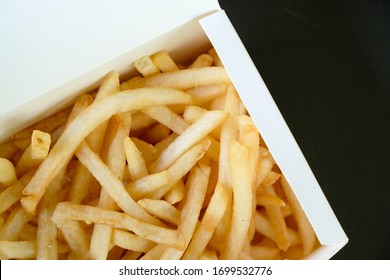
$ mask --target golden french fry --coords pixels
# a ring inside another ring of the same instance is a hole
[[[123,179],[126,160],[125,149],[123,143],[127,136],[129,135],[131,126],[131,114],[122,113],[114,116],[111,119],[107,130],[102,152],[102,159],[106,162],[107,166],[118,179]],[[91,238],[90,248],[91,258],[94,259],[106,259],[108,255],[111,242],[112,229],[111,226],[102,224],[96,224],[94,227]],[[98,206],[107,209],[116,209],[117,205],[107,192],[102,187],[100,194]]]
[[[187,89],[200,86],[204,86],[222,83],[229,83],[230,79],[227,73],[224,68],[220,67],[204,67],[200,68],[187,69],[169,72],[164,73],[156,74],[137,80],[132,84],[133,88],[154,87],[175,88],[181,90]]]
[[[135,201],[145,198],[149,198],[154,196],[153,195],[156,191],[165,186],[169,183],[169,173],[166,171],[162,171],[162,172],[151,174],[140,179],[129,183],[125,187],[126,190]]]
[[[37,250],[35,241],[10,241],[0,240],[0,255],[7,259],[34,259],[36,256],[36,252]]]
[[[104,223],[112,226],[116,228],[125,229],[134,232],[135,234],[154,242],[164,244],[181,250],[185,244],[184,238],[176,231],[151,224],[142,222],[126,214],[114,211],[91,206],[77,205],[66,202],[62,202],[57,205],[52,217],[53,222],[57,224],[61,224],[65,221],[73,220],[82,221],[86,221],[92,223]]]
[[[213,63],[213,59],[211,55],[207,54],[200,54],[196,59],[190,66],[188,66],[189,69],[194,68],[207,67],[212,65]]]
[[[147,252],[155,246],[155,243],[151,241],[131,233],[118,229],[114,229],[112,237],[113,241],[114,244],[122,248],[139,252]]]
[[[185,186],[182,180],[181,179],[177,181],[168,192],[164,195],[164,199],[171,204],[175,204],[179,202],[184,198],[185,194]]]
[[[134,64],[135,68],[145,77],[155,73],[159,73],[160,71],[149,56],[143,56],[135,61]]]
[[[280,179],[281,175],[278,173],[272,171],[268,172],[268,173],[264,179],[262,183],[264,185],[273,185],[276,181]]]
[[[22,198],[22,192],[25,187],[34,175],[36,170],[34,169],[24,175],[24,176],[14,183],[0,193],[0,214],[1,214],[8,210],[8,209]]]
[[[176,64],[171,57],[166,51],[159,51],[151,56],[151,60],[152,60],[155,66],[163,72],[170,72],[179,70],[178,66]]]
[[[160,259],[161,255],[165,252],[166,246],[160,244],[158,245],[157,245],[150,250],[141,257],[140,260],[156,260]]]
[[[181,219],[180,216],[181,215],[180,211],[173,206],[173,205],[168,202],[164,200],[160,200],[150,199],[145,198],[145,199],[138,200],[137,204],[139,204],[149,213],[160,219],[164,220],[171,223],[175,225],[179,225]]]
[[[149,167],[152,172],[157,172],[167,168],[190,147],[205,137],[211,131],[222,123],[228,116],[225,112],[221,111],[212,111],[204,113],[198,121],[193,124],[184,132],[171,143]]]
[[[153,107],[148,107],[144,109],[143,108],[143,112],[160,123],[164,125],[170,129],[174,132],[178,134],[182,134],[189,126],[189,124],[185,122],[183,118],[174,112],[169,108],[166,106],[151,106]]]
[[[237,142],[232,142],[229,148],[229,162],[232,181],[233,195],[233,204],[231,225],[226,239],[226,243],[220,257],[223,259],[236,259],[241,251],[249,229],[251,219],[252,207],[252,183],[253,179],[251,176],[248,164],[249,157],[247,148]]]
[[[128,164],[127,164],[130,176],[133,181],[144,177],[148,175],[149,173],[144,160],[140,152],[137,147],[131,139],[130,137],[126,137],[124,141],[124,147],[127,160]]]
[[[8,186],[12,184],[17,181],[16,173],[15,168],[12,162],[5,158],[0,158],[0,183],[4,185],[4,186]]]
[[[196,229],[193,236],[191,241],[186,251],[183,256],[183,259],[187,260],[196,259],[200,258],[208,243],[211,238],[214,231],[224,214],[228,201],[228,197],[229,193],[224,186],[220,183],[218,183],[215,189],[214,193],[211,198],[202,220]]]
[[[198,218],[201,210],[206,192],[207,187],[210,174],[210,167],[205,166],[200,168],[195,166],[191,171],[187,180],[186,185],[187,193],[181,213],[181,220],[177,230],[182,234],[185,240],[185,247],[181,250],[169,248],[162,254],[161,259],[180,259],[192,238],[196,226],[198,222]]]
[[[65,169],[56,176],[56,177],[51,183],[41,202],[38,216],[37,239],[37,259],[48,260],[53,260],[58,259],[57,229],[55,225],[51,220],[52,215],[55,207],[58,202],[58,194],[62,184],[63,179],[64,181]]]
[[[17,163],[15,167],[16,173],[19,178],[21,176],[33,168],[39,165],[47,156],[50,148],[51,138],[50,134],[37,130],[33,130],[31,138],[31,143],[23,153]]]
[[[263,206],[276,206],[283,207],[286,205],[284,201],[277,196],[266,194],[257,194],[256,199],[257,206],[258,205]]]
[[[191,88],[185,91],[193,98],[193,103],[191,104],[198,106],[205,104],[211,101],[216,98],[226,94],[227,89],[227,85],[225,84],[213,84],[215,85],[204,86]]]

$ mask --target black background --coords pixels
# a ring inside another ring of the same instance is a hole
[[[390,155],[389,151],[390,103],[390,16],[389,1],[381,0],[366,1],[318,0],[314,1],[276,0],[219,0],[221,7],[225,10],[254,62],[297,141],[350,241],[333,259],[390,259]]]

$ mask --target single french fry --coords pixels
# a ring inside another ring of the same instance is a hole
[[[120,181],[124,175],[126,160],[125,149],[123,143],[126,138],[129,134],[131,126],[131,114],[123,113],[114,116],[111,118],[110,123],[106,132],[105,143],[102,153],[102,158],[106,162],[107,166]],[[90,249],[92,259],[106,259],[108,255],[111,242],[112,229],[111,226],[102,224],[96,224],[94,227],[91,238]],[[107,209],[116,209],[117,207],[115,202],[103,188],[101,188],[98,206]]]
[[[168,192],[164,195],[164,199],[171,204],[175,204],[179,202],[184,198],[185,194],[185,186],[182,179],[181,181],[181,179],[177,181]]]
[[[159,51],[151,56],[151,60],[152,60],[155,66],[163,72],[170,72],[179,70],[179,68],[168,53],[165,51]]]
[[[35,175],[23,191],[24,198],[20,201],[28,213],[34,214],[38,203],[43,195],[50,182],[54,177],[69,161],[73,153],[81,143],[86,136],[95,128],[114,114],[142,108],[148,106],[181,103],[187,103],[191,101],[189,96],[177,90],[162,88],[156,89],[145,88],[126,91],[104,98],[97,102],[95,102],[85,110],[75,119],[69,124],[60,138],[51,150],[47,158],[39,167]]]
[[[37,259],[48,260],[53,260],[58,259],[57,229],[55,225],[51,220],[51,217],[53,213],[55,206],[58,202],[58,194],[64,180],[65,170],[62,170],[51,183],[41,202],[38,216],[37,239]]]
[[[152,87],[177,88],[175,89],[184,90],[195,87],[223,83],[229,83],[230,79],[225,69],[221,67],[204,67],[200,68],[187,69],[163,73],[157,74],[152,75],[138,80],[133,83],[133,88]]]
[[[33,130],[31,138],[31,143],[23,153],[17,163],[15,167],[16,173],[19,178],[21,176],[33,168],[39,165],[47,156],[50,148],[51,138],[50,134],[37,130]]]
[[[0,255],[7,259],[34,259],[36,256],[36,252],[37,250],[35,241],[10,241],[0,240]]]
[[[257,205],[264,206],[276,206],[283,207],[286,205],[284,201],[277,196],[275,196],[267,194],[257,194],[256,197],[256,201]]]
[[[218,183],[215,189],[214,193],[211,198],[202,220],[196,229],[193,236],[191,241],[186,251],[183,256],[183,259],[187,260],[196,259],[200,258],[208,243],[211,238],[214,231],[220,221],[224,215],[228,200],[229,191],[220,183]]]
[[[78,161],[74,176],[72,181],[68,195],[68,201],[75,203],[82,203],[85,198],[87,197],[89,186],[93,178],[91,174],[88,170],[82,163]],[[91,105],[93,101],[93,97],[91,95],[83,94],[77,100],[73,107],[68,120],[67,125],[77,117],[82,112],[90,105]]]
[[[160,259],[161,255],[165,252],[166,248],[166,246],[159,244],[158,244],[146,253],[139,259],[142,260],[156,260]]]
[[[213,61],[213,59],[211,55],[207,54],[200,54],[196,59],[190,66],[188,66],[189,69],[194,68],[207,67],[212,65]]]
[[[12,162],[5,158],[0,158],[0,183],[7,187],[16,182],[17,180],[15,168]]]
[[[193,101],[192,104],[198,106],[204,105],[205,104],[211,101],[216,98],[226,94],[227,90],[227,85],[225,84],[217,84],[213,85],[205,86],[191,88],[185,91],[192,97]]]
[[[64,221],[70,220],[87,221],[93,223],[104,223],[112,226],[116,228],[125,229],[134,232],[135,234],[154,242],[159,243],[179,249],[183,248],[185,243],[184,238],[176,231],[151,224],[142,222],[124,213],[104,209],[96,207],[81,205],[77,205],[66,202],[60,202],[56,207],[52,219],[56,224],[60,224]]]
[[[148,168],[153,172],[157,172],[167,168],[190,147],[205,137],[211,131],[222,123],[227,117],[227,113],[220,111],[212,111],[204,113],[198,121],[193,124],[183,133],[172,142]]]
[[[180,223],[178,227],[178,232],[181,232],[185,240],[185,244],[184,248],[180,250],[171,248],[166,249],[164,253],[162,254],[161,259],[180,259],[192,238],[196,226],[198,222],[199,215],[201,210],[206,192],[207,187],[210,174],[210,167],[206,166],[200,168],[195,166],[191,171],[186,183],[187,194],[185,199],[183,208],[181,212],[181,219]]]
[[[14,183],[0,193],[0,214],[4,213],[6,211],[13,205],[22,198],[22,192],[23,190],[34,175],[36,170],[34,169],[24,175],[24,176]]]
[[[137,202],[142,207],[149,213],[160,219],[167,221],[172,224],[175,225],[179,225],[181,218],[180,219],[181,212],[168,202],[164,200],[160,200],[150,199],[144,198],[146,199],[142,199]]]
[[[113,232],[112,238],[115,245],[128,250],[131,250],[139,252],[147,252],[155,246],[155,243],[151,241],[131,233],[118,229],[114,229]]]
[[[131,78],[128,80],[122,83],[121,82],[120,89],[122,91],[134,88],[134,84],[139,80],[143,78],[139,76],[134,76],[136,77]]]
[[[175,113],[171,109],[166,106],[154,106],[152,107],[148,107],[144,109],[143,108],[143,112],[160,123],[164,125],[170,129],[174,132],[178,134],[182,134],[189,126],[189,124],[185,122],[183,118]]]
[[[231,191],[232,189],[231,169],[229,165],[229,148],[231,144],[238,139],[238,123],[237,125],[238,107],[239,99],[236,92],[229,87],[227,92],[226,99],[224,99],[223,108],[229,114],[229,118],[222,124],[221,128],[220,143],[219,164],[218,181]],[[213,235],[213,240],[221,244],[225,244],[225,240],[230,229],[232,211],[231,195],[229,195],[229,201],[224,216]]]
[[[273,185],[276,181],[280,179],[281,175],[278,173],[271,171],[266,175],[266,176],[263,181],[262,184],[265,185]]]
[[[237,258],[243,247],[245,239],[247,236],[251,220],[252,206],[252,182],[253,180],[250,176],[250,172],[248,164],[249,159],[248,150],[246,147],[236,142],[232,142],[229,148],[229,163],[232,180],[233,196],[233,204],[231,225],[227,236],[225,246],[221,254],[220,258],[225,259],[233,259]]]
[[[135,68],[145,77],[155,73],[159,73],[160,71],[156,65],[154,63],[150,57],[151,56],[143,56],[135,61],[134,64]]]
[[[257,177],[255,185],[257,188],[261,185],[262,185],[269,172],[271,172],[273,165],[272,161],[268,158],[264,158],[260,155],[258,164]]]
[[[140,152],[137,147],[131,139],[130,137],[126,137],[124,141],[124,147],[127,160],[128,164],[127,164],[130,176],[133,181],[137,180],[146,176],[150,174],[149,173],[144,160]]]
[[[145,198],[151,198],[157,190],[165,186],[169,183],[170,178],[169,177],[169,173],[166,171],[162,171],[162,172],[151,174],[140,179],[129,183],[125,187],[126,190],[135,201]]]
[[[118,92],[120,88],[119,81],[119,73],[115,72],[111,72],[103,78],[95,98],[94,102],[97,102],[105,98]],[[85,139],[92,151],[100,155],[102,149],[105,136],[109,120],[107,119],[93,129]],[[88,189],[88,193],[87,195],[88,199],[92,199],[99,194],[100,190],[99,184],[93,179],[91,179]]]

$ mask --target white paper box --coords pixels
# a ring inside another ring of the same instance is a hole
[[[113,70],[125,73],[132,72],[131,62],[144,55],[148,55],[163,49],[171,53],[175,60],[182,61],[190,58],[201,50],[206,50],[212,44],[217,51],[236,88],[276,161],[292,187],[311,223],[322,246],[308,256],[308,259],[329,259],[346,244],[348,240],[307,163],[256,68],[250,58],[226,15],[215,0],[192,1],[186,0],[154,1],[102,1],[62,1],[41,1],[31,6],[21,1],[0,2],[0,35],[4,43],[0,47],[0,141],[4,141],[13,133],[48,115],[70,103],[79,93],[94,88],[104,75]]]

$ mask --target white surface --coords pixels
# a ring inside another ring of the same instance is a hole
[[[44,0],[36,1],[8,0],[0,2],[0,141],[25,125],[40,112],[40,105],[33,101],[28,108],[20,106],[71,81],[109,61],[178,26],[188,21],[219,9],[219,3],[215,0],[204,0],[200,1],[186,0],[150,0],[146,1],[126,0],[90,0],[84,1]],[[53,100],[52,104],[61,102],[60,97],[55,98],[51,96],[48,101]]]
[[[202,26],[220,57],[248,111],[254,120],[263,138],[276,161],[292,187],[309,219],[312,224],[321,244],[326,245],[313,256],[313,258],[329,258],[333,255],[347,242],[347,238],[332,210],[297,144],[285,122],[261,77],[224,11],[221,11],[200,20]]]

